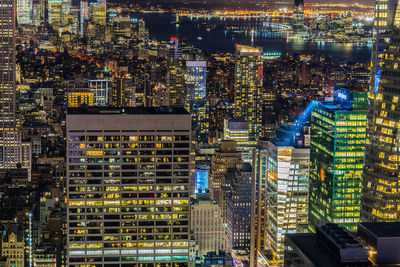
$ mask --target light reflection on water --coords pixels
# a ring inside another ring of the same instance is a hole
[[[233,53],[235,50],[235,43],[249,45],[262,46],[265,52],[278,52],[282,53],[291,52],[317,55],[330,56],[339,61],[350,61],[369,62],[372,46],[364,44],[362,45],[325,42],[312,42],[299,39],[290,39],[282,38],[281,34],[265,31],[262,29],[264,20],[251,18],[244,19],[220,18],[206,18],[188,17],[180,18],[180,25],[174,24],[175,19],[175,15],[171,14],[133,14],[137,17],[142,17],[145,21],[151,36],[159,40],[168,40],[173,36],[185,40],[197,47],[212,52],[228,52]]]

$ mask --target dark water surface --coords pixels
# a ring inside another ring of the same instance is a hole
[[[212,52],[234,52],[236,43],[247,45],[262,46],[265,52],[278,53],[292,52],[313,55],[331,56],[338,62],[354,61],[367,63],[370,59],[372,45],[362,44],[349,44],[326,42],[315,42],[292,39],[285,38],[282,34],[271,32],[265,24],[265,20],[254,18],[242,19],[225,18],[227,19],[211,18],[181,17],[179,25],[175,24],[176,18],[174,14],[136,13],[135,17],[144,19],[151,37],[161,41],[169,40],[171,37],[175,37],[186,40],[191,44],[198,48]]]

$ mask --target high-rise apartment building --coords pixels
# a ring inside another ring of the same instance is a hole
[[[256,180],[265,179],[265,210],[257,209],[260,213],[256,215],[258,219],[257,226],[261,226],[265,227],[265,246],[258,249],[268,251],[270,256],[268,259],[269,265],[277,265],[281,266],[283,264],[284,244],[284,238],[285,234],[296,233],[301,227],[305,227],[308,222],[308,189],[310,149],[306,148],[298,148],[280,143],[268,141],[261,144],[264,156],[258,163],[262,166],[254,166],[258,169],[257,174],[263,177],[255,177]],[[258,205],[258,199],[256,203],[252,203]],[[264,217],[265,222],[261,222]],[[261,243],[263,241],[257,240]]]
[[[33,0],[17,0],[17,23],[20,25],[31,25],[33,22]]]
[[[190,156],[191,136],[191,116],[182,108],[125,108],[121,109],[107,108],[94,108],[85,109],[69,109],[67,115],[67,223],[68,239],[67,244],[68,266],[81,266],[89,263],[93,266],[179,266],[188,266],[189,260],[190,222],[190,178],[191,165]]]
[[[206,80],[207,70],[206,61],[186,61],[186,79],[187,103],[189,112],[192,114],[192,126],[195,131],[196,140],[199,142],[207,142],[208,131],[209,125],[208,103],[206,97],[206,89],[207,85]]]
[[[169,55],[168,58],[167,86],[169,98],[169,106],[176,107],[185,107],[186,94],[185,81],[184,70],[182,56],[182,50],[179,44],[179,40],[175,38],[171,38]]]
[[[135,89],[132,77],[128,74],[126,74],[114,78],[112,85],[110,97],[110,101],[109,102],[111,106],[116,107],[134,107],[135,105]]]
[[[364,160],[368,97],[366,92],[359,92],[341,88],[335,88],[334,95],[334,101],[326,101],[318,102],[311,115],[311,130],[310,187],[309,210],[310,227],[314,230],[318,226],[328,223],[335,223],[346,228],[351,231],[356,231],[360,216],[362,179]]]
[[[263,52],[262,48],[256,48],[248,46],[236,45],[235,70],[235,117],[244,119],[249,122],[250,136],[257,136],[261,129],[262,121],[261,98],[261,92],[263,85]]]
[[[370,92],[369,97],[370,103],[368,115],[368,121],[363,182],[362,204],[361,215],[363,221],[400,221],[400,192],[398,188],[400,183],[399,179],[400,173],[399,165],[400,161],[399,131],[400,127],[399,101],[400,95],[398,60],[400,45],[400,36],[399,7],[396,8],[396,16],[394,16],[392,10],[387,14],[393,16],[393,26],[390,45],[385,52],[379,88],[376,92]],[[378,1],[383,5],[383,1]]]

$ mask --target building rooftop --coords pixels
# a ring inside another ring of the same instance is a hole
[[[378,237],[400,237],[400,222],[388,222],[384,223],[376,222],[364,222],[359,224],[361,225],[361,226],[366,228]]]
[[[72,115],[92,115],[105,114],[109,115],[116,114],[114,115],[129,114],[136,114],[138,115],[143,114],[143,115],[147,114],[162,115],[160,114],[171,115],[177,114],[183,115],[190,114],[182,107],[139,107],[131,108],[133,107],[124,108],[102,107],[89,107],[84,105],[78,108],[67,108],[67,114]]]
[[[326,251],[320,244],[317,240],[316,234],[308,233],[306,234],[289,234],[285,237],[289,239],[299,248],[300,248],[302,253],[316,266],[333,267],[337,267],[337,262],[333,256],[326,252]]]

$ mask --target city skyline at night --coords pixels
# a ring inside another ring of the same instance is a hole
[[[0,267],[255,267],[392,266],[400,264],[400,163],[399,128],[400,7],[397,0],[324,1],[320,0],[257,1],[183,0],[122,1],[118,0],[0,0]]]

